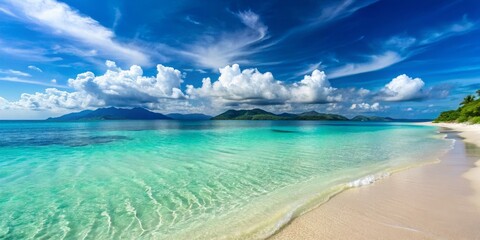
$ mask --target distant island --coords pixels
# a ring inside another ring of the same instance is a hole
[[[212,117],[207,115],[201,114],[184,114],[174,113],[165,115],[160,113],[156,113],[143,108],[134,108],[130,109],[110,107],[108,108],[101,108],[94,110],[86,110],[79,112],[72,113],[61,116],[60,117],[48,118],[47,121],[84,121],[107,120],[207,120]]]
[[[280,114],[276,114],[260,109],[254,109],[250,110],[229,110],[217,116],[212,118],[212,120],[326,120],[345,121],[350,120],[343,116],[335,114],[331,114],[319,113],[314,111],[297,114],[286,113]]]
[[[399,119],[395,119],[387,117],[371,116],[358,115],[350,119],[344,116],[336,114],[320,113],[315,111],[311,111],[298,114],[290,113],[275,114],[261,109],[239,110],[228,110],[214,117],[200,113],[184,114],[176,113],[164,114],[153,112],[143,108],[130,108],[132,109],[109,107],[107,108],[101,108],[94,110],[87,110],[71,113],[58,117],[52,117],[45,120],[50,121],[88,121],[111,120],[180,120],[184,121],[207,120],[300,120],[323,121],[347,121],[370,122],[387,122],[396,121],[400,122],[421,121],[430,121],[425,119],[419,120]]]
[[[229,110],[223,113],[212,118],[212,120],[312,120],[335,121],[371,121],[382,122],[395,121],[394,119],[386,117],[370,116],[364,116],[360,115],[350,119],[344,116],[336,114],[319,113],[315,111],[311,111],[298,114],[288,113],[276,114],[257,108],[258,109],[244,110]]]
[[[442,112],[433,122],[454,122],[463,123],[480,124],[480,89],[475,92],[479,97],[477,100],[474,95],[470,95],[466,96],[460,104],[459,109]]]

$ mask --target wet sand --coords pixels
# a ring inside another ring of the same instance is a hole
[[[480,167],[480,128],[476,126],[462,126],[443,124],[441,129],[449,134],[449,138],[455,139],[454,148],[437,163],[407,170],[396,174],[370,185],[345,191],[319,207],[295,219],[270,239],[480,239]]]

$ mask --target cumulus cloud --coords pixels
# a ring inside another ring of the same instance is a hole
[[[433,88],[423,90],[424,82],[419,78],[412,78],[404,74],[393,79],[377,92],[362,88],[334,88],[329,81],[325,73],[316,69],[297,81],[289,82],[277,80],[271,72],[261,72],[256,68],[241,69],[238,64],[230,65],[219,69],[220,74],[216,80],[204,78],[201,87],[186,85],[185,92],[181,91],[184,75],[179,70],[159,64],[156,68],[156,74],[152,76],[145,75],[141,66],[133,65],[127,69],[121,69],[114,61],[106,61],[107,70],[102,74],[98,74],[88,71],[68,80],[69,91],[60,90],[56,88],[48,88],[43,92],[39,92],[32,94],[23,93],[18,101],[10,101],[0,98],[0,109],[25,110],[46,110],[52,112],[70,111],[108,106],[125,107],[143,107],[153,110],[172,112],[202,112],[213,114],[231,107],[242,108],[250,108],[258,106],[273,112],[296,111],[309,111],[314,110],[332,112],[338,112],[342,110],[349,110],[353,112],[370,112],[383,111],[389,107],[381,105],[382,101],[402,101],[415,100],[428,97]],[[18,81],[28,83],[40,84],[40,82],[18,79],[9,79],[5,81]],[[55,79],[41,84],[49,86],[58,86]]]
[[[314,70],[311,75],[305,75],[302,80],[291,84],[286,84],[281,81],[276,80],[271,72],[262,73],[255,69],[246,69],[242,71],[237,63],[231,66],[227,66],[219,69],[220,73],[218,80],[212,83],[210,78],[203,79],[201,87],[195,88],[191,85],[187,85],[187,93],[192,98],[203,98],[211,99],[217,103],[228,104],[248,103],[254,105],[266,105],[290,103],[324,103],[339,100],[339,96],[334,96],[334,92],[335,88],[331,87],[325,73],[318,70]]]
[[[179,88],[182,81],[182,74],[180,71],[170,67],[166,67],[161,64],[157,65],[157,76],[143,76],[143,71],[141,67],[136,65],[131,66],[129,70],[123,70],[116,66],[115,62],[107,61],[106,64],[108,68],[105,74],[98,76],[91,72],[87,72],[80,74],[74,79],[69,79],[69,85],[79,92],[85,92],[98,98],[104,100],[106,104],[124,105],[145,103],[150,102],[154,102],[160,98],[183,98],[184,96]]]
[[[46,109],[50,110],[61,109],[80,109],[104,106],[152,106],[163,101],[162,99],[176,99],[185,98],[185,96],[179,88],[182,81],[182,74],[179,70],[161,65],[157,65],[157,76],[144,76],[142,68],[136,65],[131,66],[130,69],[124,70],[120,68],[113,61],[107,61],[106,63],[108,70],[102,75],[97,76],[91,72],[79,73],[75,79],[69,79],[69,86],[75,90],[72,92],[64,91],[53,88],[47,88],[44,93],[26,94],[22,94],[19,101],[11,102],[12,107],[41,110]],[[54,80],[51,84],[56,85]]]
[[[22,94],[19,101],[11,103],[13,107],[17,107],[29,109],[40,110],[72,109],[83,109],[91,107],[103,105],[96,99],[92,96],[83,92],[68,92],[59,90],[55,88],[47,88],[44,93],[27,94],[27,93]]]
[[[10,103],[9,101],[1,97],[0,98],[0,110],[2,110],[9,109]]]
[[[418,78],[412,78],[406,75],[407,74],[402,74],[391,80],[392,81],[385,85],[385,87],[380,90],[379,95],[380,93],[380,98],[386,101],[402,101],[417,100],[426,96],[422,90],[425,84],[422,79]]]
[[[362,102],[364,103],[355,103],[351,105],[350,109],[353,110],[364,112],[373,112],[380,111],[386,108],[386,107],[380,105],[380,103],[376,102],[372,104],[366,103]]]

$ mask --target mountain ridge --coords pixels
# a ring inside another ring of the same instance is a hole
[[[375,122],[388,122],[393,121],[408,122],[417,120],[401,119],[395,119],[388,117],[358,115],[350,119],[344,116],[337,114],[325,113],[321,113],[314,111],[310,111],[297,114],[291,113],[287,113],[275,114],[259,108],[235,110],[231,109],[213,117],[200,113],[183,114],[177,113],[164,114],[153,112],[143,108],[138,107],[134,108],[123,108],[109,107],[107,108],[99,108],[95,110],[84,110],[79,112],[75,112],[63,115],[59,117],[52,117],[45,120],[50,121],[86,121],[109,120],[169,120],[190,121],[213,120],[284,120],[339,121]]]

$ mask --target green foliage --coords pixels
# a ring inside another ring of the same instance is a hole
[[[469,95],[465,97],[461,104],[462,105],[466,105],[474,101],[475,99],[476,98],[472,95]]]
[[[439,116],[434,122],[455,122],[460,116],[460,112],[457,110],[449,110],[451,111],[446,111],[441,113]]]
[[[290,114],[286,113],[277,115],[260,109],[253,109],[251,110],[229,110],[211,119],[216,120],[326,120],[345,121],[349,119],[345,117],[340,115],[335,114],[331,114],[319,113],[314,111],[297,114]]]
[[[470,123],[473,124],[480,124],[480,116],[476,116],[478,117],[474,117],[469,120]]]
[[[480,99],[475,99],[474,95],[467,95],[463,100],[460,105],[461,105],[457,110],[453,110],[442,112],[434,122],[467,122],[476,124],[480,123]],[[475,92],[480,95],[480,89]]]

